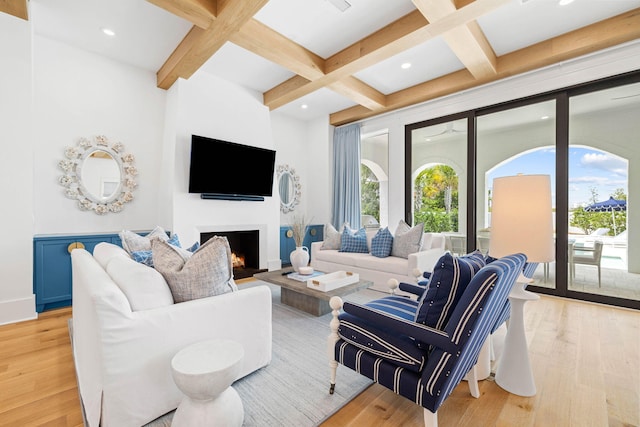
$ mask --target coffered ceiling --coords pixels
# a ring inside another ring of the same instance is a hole
[[[640,35],[640,0],[576,0],[564,6],[555,0],[190,0],[31,0],[29,7],[35,33],[139,67],[156,72],[158,86],[167,90],[178,78],[188,79],[194,72],[206,72],[261,93],[265,106],[303,120],[329,115],[331,124],[339,125],[407,106],[639,39]],[[0,0],[0,11],[26,18],[26,0]],[[106,27],[116,34],[108,37],[100,31]]]

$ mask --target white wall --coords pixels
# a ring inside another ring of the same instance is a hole
[[[35,301],[32,289],[32,256],[33,206],[34,189],[33,182],[33,152],[32,135],[33,123],[31,119],[32,101],[32,36],[30,23],[6,14],[0,13],[0,52],[2,52],[2,66],[0,66],[0,142],[3,148],[5,158],[0,174],[0,193],[3,197],[1,215],[4,230],[0,245],[0,324],[35,318]]]
[[[310,181],[308,164],[310,163],[308,156],[309,143],[307,135],[307,126],[305,122],[291,118],[276,111],[270,114],[271,118],[274,146],[277,151],[276,158],[276,166],[286,164],[294,169],[299,178],[302,190],[299,204],[295,207],[294,211],[287,213],[280,213],[280,225],[284,226],[291,224],[294,215],[304,215],[308,220],[313,218],[313,214],[307,212],[307,202],[311,196],[308,190]],[[276,186],[274,196],[278,195]]]
[[[307,168],[305,172],[308,185],[302,190],[308,195],[306,205],[308,214],[313,217],[313,222],[317,224],[325,224],[330,222],[332,214],[333,174],[333,127],[328,124],[328,117],[309,121],[307,125],[307,150],[305,154],[307,159]]]
[[[177,117],[171,117],[168,121],[175,124],[173,129],[165,133],[166,153],[175,153],[172,205],[167,209],[172,209],[173,215],[172,229],[186,245],[200,239],[200,232],[258,229],[260,233],[260,268],[280,268],[279,251],[279,201],[275,187],[273,197],[266,197],[264,202],[246,201],[202,200],[198,194],[188,194],[188,178],[190,158],[191,136],[193,134],[269,149],[275,149],[269,111],[262,103],[261,94],[247,90],[206,73],[196,73],[188,80],[179,80],[174,86],[168,102],[176,104],[167,107],[167,111],[177,112]],[[243,169],[241,159],[234,163],[221,158],[217,166],[229,170],[229,179],[233,179],[233,174],[251,173]]]
[[[35,132],[34,178],[37,191],[34,200],[35,234],[117,232],[123,229],[142,230],[153,228],[159,222],[158,184],[162,171],[161,165],[166,91],[156,88],[155,73],[123,64],[40,36],[34,36],[34,114]],[[77,140],[82,137],[92,138],[97,135],[105,135],[112,142],[120,141],[136,159],[138,188],[134,191],[134,200],[126,205],[120,213],[100,216],[92,212],[78,209],[75,201],[66,198],[57,180],[62,173],[57,164],[64,156],[64,147],[76,145]]]

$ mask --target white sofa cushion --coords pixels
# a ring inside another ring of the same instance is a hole
[[[121,256],[113,256],[107,265],[106,271],[126,296],[133,311],[147,310],[172,305],[174,302],[171,292],[167,283],[161,274],[152,268],[137,262],[130,258]]]
[[[381,259],[370,255],[368,256],[359,258],[355,260],[355,266],[375,271],[381,271],[396,274],[399,276],[407,275],[408,265],[407,259],[398,257],[390,256]]]
[[[93,253],[94,258],[98,261],[102,268],[106,270],[106,266],[113,257],[118,256],[130,258],[129,254],[125,250],[119,246],[106,242],[102,242],[97,244],[94,248]]]
[[[339,264],[343,264],[347,266],[356,266],[356,259],[368,256],[368,254],[360,253],[344,252],[340,252],[337,250],[323,250],[318,253],[317,258],[319,260]]]

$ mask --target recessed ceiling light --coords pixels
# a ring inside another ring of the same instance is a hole
[[[545,115],[546,116],[541,116],[541,120],[544,120],[549,119],[549,116]]]
[[[112,37],[115,36],[115,32],[111,29],[107,28],[101,28],[102,32],[107,35]]]
[[[561,6],[564,6],[569,4],[573,2],[575,0],[560,0],[558,4]]]
[[[401,68],[403,69],[407,69],[411,67],[412,64],[408,62],[401,64]]]
[[[308,105],[306,104],[302,104],[301,107],[301,109],[307,109],[308,107]]]

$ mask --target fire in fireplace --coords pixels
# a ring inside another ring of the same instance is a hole
[[[201,233],[200,238],[202,244],[215,235],[227,237],[231,249],[233,270],[235,279],[240,279],[250,277],[254,274],[265,270],[259,268],[259,230],[243,230],[241,231],[235,231],[213,232]]]
[[[233,268],[245,268],[245,259],[243,255],[239,255],[234,252],[232,252],[232,264]]]

